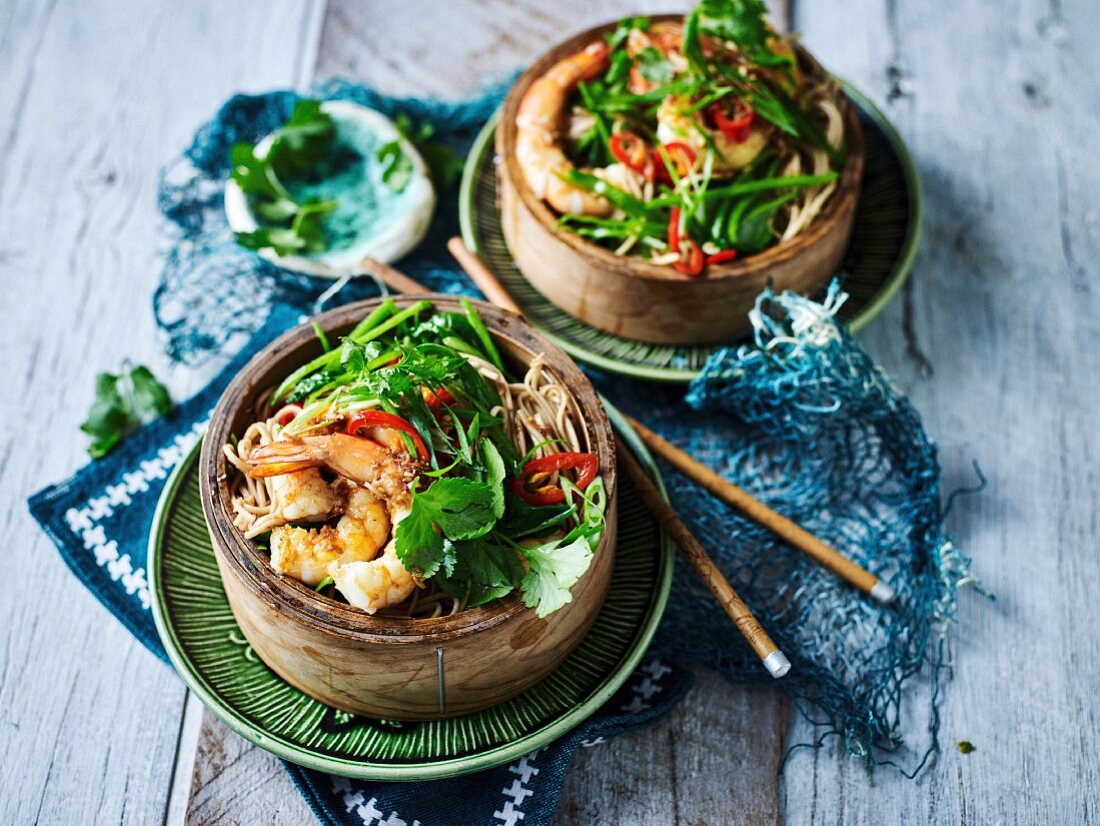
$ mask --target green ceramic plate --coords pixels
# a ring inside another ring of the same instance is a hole
[[[498,212],[493,141],[497,119],[496,115],[485,126],[472,147],[465,166],[459,198],[459,216],[464,243],[479,254],[519,304],[530,321],[576,359],[611,372],[661,382],[686,382],[694,379],[718,345],[688,346],[651,345],[611,335],[582,323],[548,301],[523,277],[509,254],[502,233]],[[861,93],[844,83],[845,92],[857,106],[865,135],[866,163],[852,239],[841,270],[849,299],[838,315],[856,331],[880,312],[909,274],[922,228],[922,203],[919,180],[907,149],[886,117]]]
[[[264,749],[309,768],[360,779],[412,781],[454,776],[510,762],[562,736],[593,714],[626,681],[644,653],[663,612],[671,585],[672,549],[656,523],[624,478],[620,479],[618,542],[613,577],[604,607],[582,644],[552,675],[519,697],[480,713],[449,720],[420,723],[388,723],[337,712],[290,686],[266,667],[250,649],[235,622],[224,593],[201,508],[196,447],[170,478],[159,503],[150,540],[148,564],[153,612],[158,632],[173,664],[191,690],[232,730]],[[658,471],[639,439],[611,406],[607,408],[617,433],[636,451],[660,486]]]

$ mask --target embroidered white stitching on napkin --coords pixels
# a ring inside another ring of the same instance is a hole
[[[183,458],[205,430],[209,420],[205,419],[194,424],[190,430],[175,436],[172,443],[160,449],[155,458],[141,462],[138,470],[123,473],[121,482],[106,485],[102,494],[90,497],[83,506],[70,508],[65,512],[65,519],[71,531],[80,537],[86,549],[92,552],[99,567],[105,567],[114,582],[120,582],[128,595],[136,596],[145,610],[151,606],[145,569],[140,567],[135,568],[129,554],[120,555],[116,540],[107,538],[103,526],[97,523],[110,517],[118,510],[131,504],[133,494],[147,492],[151,481],[165,479]]]

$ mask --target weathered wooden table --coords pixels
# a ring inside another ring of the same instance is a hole
[[[1100,130],[1100,5],[1093,0],[934,3],[929,0],[852,0],[782,6],[776,18],[800,31],[821,60],[871,95],[894,120],[914,153],[925,185],[927,228],[916,270],[904,293],[861,338],[912,398],[940,445],[946,488],[971,481],[970,459],[979,458],[992,483],[984,495],[959,501],[949,524],[999,601],[963,597],[952,673],[941,708],[945,750],[916,783],[885,769],[870,776],[833,746],[794,754],[781,778],[775,768],[786,745],[813,739],[814,729],[769,692],[741,690],[709,675],[668,721],[641,734],[581,752],[572,768],[559,812],[561,823],[1100,823],[1098,582],[1100,501],[1100,293],[1094,283],[1100,251],[1100,170],[1094,145]],[[91,398],[93,373],[129,357],[149,363],[182,399],[213,371],[169,368],[150,313],[150,295],[159,266],[156,172],[231,92],[306,84],[313,77],[350,74],[390,92],[457,96],[509,72],[570,31],[647,7],[641,0],[559,0],[549,3],[310,0],[162,3],[151,0],[0,0],[0,280],[6,317],[0,328],[4,393],[0,393],[0,529],[6,562],[0,582],[0,823],[308,822],[312,816],[275,760],[229,733],[71,577],[25,511],[24,496],[80,464],[85,441],[76,428]],[[915,686],[908,701],[918,744],[927,687]],[[977,746],[967,757],[952,746],[960,738]]]

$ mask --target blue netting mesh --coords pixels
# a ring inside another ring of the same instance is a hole
[[[844,739],[849,752],[871,759],[877,749],[897,749],[903,683],[926,663],[938,674],[943,634],[953,616],[956,587],[969,580],[968,563],[944,532],[937,453],[913,407],[833,317],[843,298],[835,284],[823,305],[790,294],[761,296],[754,314],[755,341],[714,355],[684,401],[681,390],[592,373],[610,399],[722,474],[848,554],[890,584],[899,595],[894,608],[879,606],[674,472],[665,474],[676,507],[795,666],[780,685]],[[159,207],[179,231],[154,300],[157,321],[167,333],[171,356],[192,363],[258,327],[274,302],[285,302],[306,312],[331,282],[284,272],[234,244],[220,205],[229,149],[235,141],[256,141],[284,121],[298,97],[290,91],[232,98],[198,134],[189,150],[164,173]],[[774,683],[687,566],[678,563],[673,598],[654,648],[667,657],[707,663],[735,681]],[[400,110],[435,124],[441,136],[461,150],[499,102],[500,89],[463,104],[390,99],[346,82],[329,82],[313,91],[319,97],[353,99],[391,115]],[[399,265],[409,274],[440,291],[476,293],[445,251],[444,241],[458,230],[456,197],[445,193],[427,241]],[[333,301],[342,303],[378,293],[372,279],[357,279],[342,289]],[[909,766],[923,762],[915,752],[904,761]],[[931,743],[935,743],[935,702],[933,698]]]
[[[687,394],[690,413],[672,399],[648,400],[637,412],[694,456],[854,559],[897,591],[897,603],[885,609],[670,469],[665,477],[677,509],[794,665],[783,687],[841,735],[849,752],[871,759],[874,749],[898,748],[902,683],[928,662],[936,672],[943,656],[938,644],[954,614],[956,588],[970,579],[968,564],[944,531],[937,449],[924,433],[918,413],[833,315],[845,298],[835,283],[821,305],[791,293],[761,295],[753,312],[754,342],[715,354]],[[686,565],[678,567],[671,610],[656,643],[658,651],[684,658],[684,640],[695,641],[689,657],[716,667],[737,682],[772,682],[748,648],[727,634],[714,633],[725,617]]]

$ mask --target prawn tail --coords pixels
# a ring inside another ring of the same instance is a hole
[[[278,476],[306,469],[320,466],[322,463],[318,458],[314,449],[304,443],[296,441],[281,441],[255,448],[248,457],[249,468],[248,475],[254,478]]]

